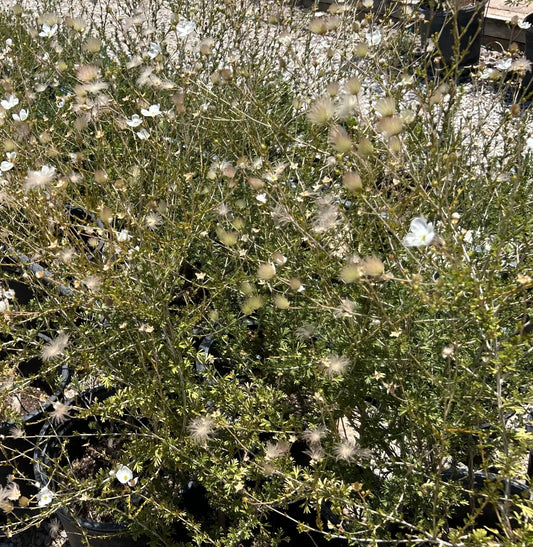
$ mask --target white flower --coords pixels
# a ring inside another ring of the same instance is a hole
[[[139,115],[135,114],[133,114],[131,119],[126,120],[127,125],[131,127],[135,127],[139,126],[142,122],[142,118]]]
[[[161,114],[160,108],[160,104],[153,104],[147,109],[141,109],[141,114],[146,117],[155,117]]]
[[[256,200],[261,203],[266,203],[267,199],[267,197],[266,193],[261,193],[256,195]]]
[[[19,104],[19,99],[15,96],[11,94],[12,95],[9,95],[7,99],[0,101],[1,106],[3,107],[6,111],[14,107]]]
[[[500,70],[505,71],[510,69],[513,62],[511,58],[507,58],[507,59],[500,60],[499,62],[495,64],[495,68]]]
[[[138,132],[136,132],[137,137],[141,140],[144,140],[149,139],[150,135],[149,131],[143,128]]]
[[[21,121],[25,121],[28,117],[28,110],[22,108],[18,114],[15,113],[13,114],[12,115],[13,120],[21,122]]]
[[[14,160],[17,156],[17,152],[7,152],[6,155],[7,159],[10,161]]]
[[[178,37],[181,38],[185,38],[193,32],[195,31],[196,26],[194,22],[185,20],[186,21],[181,21],[176,27],[176,32]]]
[[[115,474],[115,476],[120,483],[124,484],[128,484],[132,482],[134,482],[133,474],[132,470],[128,467],[121,464]]]
[[[407,247],[417,247],[428,246],[433,241],[435,234],[433,224],[426,221],[425,217],[416,217],[411,221],[409,233],[403,238],[402,243]]]
[[[489,80],[498,79],[500,75],[500,73],[497,69],[487,68],[481,73],[480,78],[482,80]]]
[[[379,29],[371,32],[367,32],[365,36],[369,46],[375,46],[380,44],[382,40],[382,35]]]
[[[529,137],[526,141],[526,146],[529,150],[533,151],[533,137]]]
[[[14,164],[10,161],[2,161],[0,164],[0,169],[3,173],[4,172],[11,170],[14,166]]]
[[[50,491],[47,487],[43,487],[37,494],[38,504],[39,507],[43,507],[51,503],[53,499],[54,495],[52,491]]]
[[[51,26],[46,23],[42,24],[42,29],[40,33],[39,31],[39,36],[45,38],[49,38],[53,37],[56,33],[58,29],[58,24],[53,24],[55,25]]]
[[[0,313],[3,313],[9,310],[10,306],[9,305],[9,301],[6,299],[0,299]]]
[[[518,27],[525,30],[530,28],[531,27],[531,23],[527,22],[523,20],[522,20],[517,23],[517,25]]]
[[[124,229],[119,232],[116,233],[116,235],[117,241],[121,242],[125,242],[131,239],[132,237],[128,230]]]
[[[65,104],[65,100],[62,96],[61,98],[56,99],[56,104],[59,109],[63,108],[63,107]]]
[[[150,46],[148,51],[147,52],[148,57],[152,58],[150,59],[155,59],[159,54],[161,50],[160,45],[154,42],[150,42]]]
[[[55,167],[52,167],[47,165],[43,165],[40,170],[40,174],[47,177],[53,178],[55,175],[56,171]]]

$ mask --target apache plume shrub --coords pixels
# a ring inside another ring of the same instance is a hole
[[[410,27],[417,14],[399,24],[350,3],[335,5],[325,14],[302,10],[292,2],[242,0],[134,3],[66,3],[44,0],[37,11],[18,5],[0,12],[0,138],[3,148],[0,185],[0,321],[2,340],[1,390],[24,390],[23,364],[40,358],[42,375],[53,376],[60,365],[69,365],[73,379],[51,410],[38,419],[55,441],[74,418],[91,418],[103,424],[105,463],[80,476],[80,465],[53,454],[44,467],[50,480],[27,495],[21,491],[34,480],[19,458],[10,458],[0,497],[7,532],[38,524],[60,506],[126,523],[134,534],[147,534],[154,545],[174,545],[182,541],[219,545],[276,544],[290,534],[297,545],[307,533],[317,543],[334,538],[347,544],[526,545],[533,540],[530,499],[514,495],[511,481],[526,482],[525,457],[532,440],[524,431],[531,400],[531,235],[533,231],[531,113],[510,111],[503,98],[516,81],[496,83],[479,72],[467,86],[455,83],[454,70],[430,80]],[[15,437],[37,446],[18,413],[2,406],[2,454],[8,457]],[[80,393],[103,384],[111,396],[81,405]],[[202,512],[190,507],[191,490],[202,500]],[[495,524],[484,527],[481,516],[495,510]],[[474,485],[478,473],[498,478]]]

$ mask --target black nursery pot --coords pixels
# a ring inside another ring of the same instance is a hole
[[[525,23],[529,23],[532,26],[524,30],[525,38],[525,52],[527,60],[533,63],[533,13],[525,17],[524,20]]]
[[[525,40],[525,55],[527,60],[533,64],[533,13],[524,18],[524,22],[528,23],[532,25],[530,28],[524,30]],[[527,71],[523,79],[522,86],[522,95],[527,99],[531,100],[533,92],[533,67],[531,70]]]
[[[38,442],[39,432],[49,412],[53,411],[53,404],[62,398],[62,393],[70,378],[70,370],[66,365],[59,369],[59,387],[56,391],[46,382],[38,379],[32,384],[49,394],[48,399],[38,408],[23,415],[20,423],[10,422],[0,422],[0,486],[5,486],[9,481],[8,477],[13,476],[23,496],[30,498],[38,492],[31,479],[33,474],[33,453]],[[0,510],[0,537],[3,537],[3,525],[11,518],[15,521],[27,514],[31,513],[31,509],[15,506],[12,512],[8,516]],[[42,364],[39,359],[34,359],[19,367],[22,375],[32,375],[37,372]],[[24,432],[23,436],[13,435],[14,431],[19,428]]]
[[[486,487],[490,485],[491,489],[494,488],[503,499],[505,488],[504,481],[496,474],[480,472],[475,472],[470,476],[466,469],[451,469],[442,473],[442,479],[447,482],[459,482],[465,489],[465,501],[468,500],[471,506],[482,502],[482,498],[477,498],[476,494],[472,495],[468,492],[480,492]],[[486,526],[494,528],[500,528],[500,522],[496,509],[493,504],[487,504],[481,512],[476,511],[476,518],[475,522],[476,526]],[[462,527],[469,516],[472,508],[467,504],[456,507],[448,517],[448,522],[451,527]],[[521,497],[527,495],[529,490],[528,486],[519,482],[511,480],[509,483],[509,491],[511,496]],[[511,504],[510,514],[519,509],[516,506]],[[514,519],[511,519],[511,525],[515,524]]]
[[[52,387],[46,381],[38,379],[34,380],[30,385],[40,388],[49,395],[46,401],[41,404],[39,408],[23,414],[21,421],[22,428],[26,437],[37,437],[43,421],[48,413],[52,411],[54,403],[61,399],[62,393],[70,378],[71,371],[67,365],[62,365],[59,370],[59,388],[54,391]],[[14,422],[0,422],[0,434],[9,437],[11,432],[18,424]],[[37,359],[31,362],[40,363]]]
[[[55,388],[45,380],[36,376],[29,386],[37,388],[48,395],[48,399],[37,408],[23,414],[20,423],[4,421],[0,423],[1,444],[3,449],[3,456],[7,456],[7,460],[12,460],[15,467],[22,471],[32,471],[33,451],[41,428],[48,414],[53,411],[53,405],[62,398],[64,389],[70,379],[71,371],[67,365],[63,365],[58,370],[59,377]],[[35,358],[19,366],[19,372],[22,377],[30,377],[38,374],[42,364],[40,359]],[[7,476],[12,473],[12,466],[0,463],[0,483],[5,483]],[[22,429],[24,436],[13,435],[13,431],[18,428]]]
[[[268,523],[274,533],[278,533],[281,531],[288,544],[300,547],[348,547],[349,543],[346,538],[339,537],[327,539],[325,535],[319,532],[311,531],[300,531],[298,527],[298,523],[302,523],[316,529],[317,523],[317,514],[316,510],[306,511],[300,503],[292,503],[284,511],[285,514],[281,514],[270,512],[268,516]],[[326,504],[322,502],[320,510],[320,518],[323,522],[328,523],[339,524],[340,520],[337,516],[335,516]]]
[[[91,547],[146,547],[146,541],[134,541],[132,537],[128,535],[126,526],[114,523],[101,523],[80,518],[74,518],[69,515],[65,509],[61,508],[55,512],[67,534],[67,536],[71,547],[85,547],[88,545]]]
[[[129,533],[127,526],[119,523],[98,522],[79,517],[72,516],[66,508],[59,508],[56,513],[66,531],[71,547],[144,547],[148,544],[146,537],[135,541]],[[44,424],[40,434],[40,438],[34,453],[34,477],[42,485],[48,485],[52,491],[54,487],[53,478],[48,476],[47,470],[50,459],[57,455],[61,449],[60,440],[62,436],[70,436],[70,443],[68,449],[69,458],[79,457],[84,454],[87,444],[86,434],[94,434],[95,430],[91,427],[91,423],[98,420],[85,420],[78,418],[74,418],[54,430],[54,435],[50,434],[51,423]],[[101,400],[106,398],[111,394],[109,390],[98,388],[80,395],[75,402],[79,406],[89,406],[92,400],[97,399]]]
[[[422,43],[422,49],[425,50],[430,37],[434,40],[436,48],[435,56],[440,56],[442,66],[451,67],[455,62],[459,68],[477,64],[479,61],[487,0],[474,5],[460,9],[455,13],[438,10],[429,6],[424,6],[419,9],[423,19],[420,28],[420,32]]]
[[[28,270],[33,275],[38,276],[43,284],[53,288],[58,291],[61,295],[66,296],[72,294],[72,289],[56,281],[52,272],[37,262],[32,261],[30,257],[22,253],[8,249],[3,245],[0,244],[0,252],[6,253],[5,254],[0,265],[0,270],[21,278]],[[28,304],[35,296],[33,288],[25,282],[11,279],[6,280],[9,288],[13,289],[18,303],[24,305]]]
[[[57,367],[57,375],[52,379],[44,379],[42,369],[44,365],[42,360],[38,357],[33,358],[18,364],[17,371],[21,378],[32,379],[30,386],[40,389],[49,396],[46,401],[40,405],[40,408],[35,411],[24,412],[24,403],[20,403],[23,415],[22,423],[29,426],[35,422],[35,417],[51,410],[53,405],[62,395],[63,391],[70,379],[71,372],[67,364]],[[52,338],[40,332],[37,337],[45,343],[49,343]],[[9,422],[0,422],[0,428],[14,425]],[[42,424],[32,433],[38,434]],[[5,354],[1,351],[0,356],[5,359]]]
[[[70,230],[73,235],[84,243],[86,252],[88,257],[100,256],[104,246],[104,239],[97,237],[97,230],[106,228],[103,223],[94,213],[77,206],[67,205],[66,209],[73,224]],[[89,244],[94,237],[97,242],[96,247]]]

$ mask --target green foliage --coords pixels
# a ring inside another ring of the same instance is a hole
[[[0,502],[10,532],[37,524],[59,507],[123,523],[153,544],[276,545],[300,531],[319,543],[334,538],[353,545],[400,541],[415,545],[525,545],[531,542],[531,501],[509,486],[526,481],[525,457],[532,437],[523,432],[531,399],[531,240],[533,212],[531,181],[530,112],[514,116],[504,105],[504,89],[485,88],[482,79],[463,87],[450,79],[432,81],[418,65],[412,18],[400,26],[352,8],[324,16],[301,10],[284,1],[152,2],[146,12],[95,2],[73,14],[48,0],[39,15],[16,8],[0,13],[2,176],[0,180],[0,333],[2,337],[1,386],[16,399],[42,378],[53,379],[59,365],[68,364],[73,378],[60,397],[29,425],[13,404],[0,406],[2,451],[14,476],[3,479]],[[107,438],[96,471],[80,475],[81,459],[68,453],[76,435],[60,433],[76,417],[104,425],[86,438]],[[30,464],[41,424],[56,444],[38,489],[16,493],[32,481]],[[86,389],[104,385],[111,396],[87,400]],[[24,373],[25,363],[43,362],[39,372]],[[132,480],[119,481],[121,465],[131,470]],[[25,448],[12,448],[24,436]]]

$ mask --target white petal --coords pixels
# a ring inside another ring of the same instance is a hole
[[[194,31],[196,27],[195,23],[191,21],[182,21],[176,26],[176,30],[177,34],[180,38],[184,38],[186,37]]]
[[[150,136],[150,132],[145,129],[143,127],[143,129],[136,133],[137,137],[142,140],[145,140],[149,138]]]
[[[154,117],[160,114],[161,114],[160,108],[160,104],[149,105],[151,106],[147,109],[141,109],[141,114],[146,117]]]
[[[509,58],[507,59],[501,60],[497,63],[495,64],[495,68],[501,70],[509,70],[512,64],[512,60],[513,59]]]
[[[423,217],[416,217],[411,221],[410,226],[410,230],[413,231],[426,230],[427,228],[427,222],[425,218]]]
[[[38,504],[39,507],[43,507],[51,503],[53,499],[54,495],[47,487],[43,487],[37,494]]]
[[[415,217],[410,224],[410,229],[408,233],[401,242],[407,247],[417,247],[429,245],[433,240],[435,235],[433,225],[432,223],[428,223],[424,217]]]
[[[424,244],[426,245],[430,245],[433,240],[435,236],[435,234],[433,231],[429,231],[431,232],[428,232],[424,240]]]
[[[128,466],[121,465],[117,471],[116,473],[116,477],[122,484],[126,484],[128,482],[133,479],[133,474],[131,470]]]
[[[403,238],[402,242],[404,246],[409,247],[415,247],[420,246],[420,239],[413,234],[409,233]]]
[[[382,40],[382,36],[380,30],[374,30],[376,31],[366,33],[366,38],[369,45],[372,46],[378,45],[380,44]]]
[[[13,95],[9,95],[7,99],[5,100],[0,101],[1,106],[6,110],[8,110],[12,108],[18,104],[19,103],[19,99],[15,96]]]
[[[150,45],[147,55],[152,59],[156,58],[159,54],[161,50],[160,45],[154,42],[151,42]]]
[[[25,109],[21,109],[19,113],[17,115],[16,113],[12,115],[12,118],[16,121],[25,121],[28,117],[28,111]]]
[[[131,119],[132,120],[126,120],[127,125],[131,127],[135,127],[139,126],[142,122],[142,120],[140,116],[136,114],[134,114]]]

